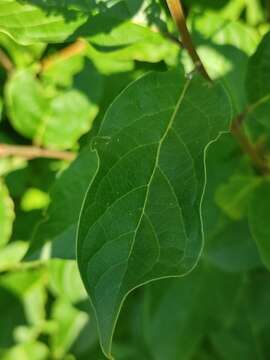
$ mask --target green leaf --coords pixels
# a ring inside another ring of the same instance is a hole
[[[159,360],[180,360],[197,359],[196,355],[200,352],[200,344],[205,336],[221,327],[232,314],[238,299],[239,294],[243,285],[243,274],[232,274],[220,271],[214,267],[209,267],[203,264],[183,279],[175,279],[168,281],[168,284],[157,283],[148,286],[145,299],[144,311],[141,316],[144,316],[143,323],[144,324],[143,333],[147,345],[152,359]]]
[[[254,174],[249,162],[242,154],[239,146],[229,132],[222,136],[215,146],[210,147],[207,154],[207,174],[212,174],[208,178],[207,185],[202,205],[202,209],[205,237],[205,245],[203,258],[208,264],[213,265],[218,269],[227,272],[234,272],[247,271],[256,268],[261,265],[260,257],[255,244],[249,230],[247,219],[236,221],[229,218],[215,202],[216,192],[225,181],[228,185],[231,178],[235,179],[240,178],[251,178]],[[226,203],[233,201],[231,196]]]
[[[248,223],[246,220],[238,221],[231,221],[227,219],[223,219],[223,223],[219,224],[214,233],[210,235],[206,233],[206,243],[205,252],[203,256],[206,262],[226,272],[241,272],[246,271],[260,267],[262,265],[260,259],[257,249],[249,229]]]
[[[215,200],[219,207],[223,210],[226,215],[230,217],[234,220],[239,220],[244,217],[247,213],[250,198],[254,190],[260,185],[261,179],[258,177],[253,177],[241,176],[237,175],[230,178],[228,183],[222,185],[218,188],[216,193]]]
[[[9,349],[1,355],[1,360],[5,360],[24,359],[46,360],[49,356],[49,350],[45,344],[41,342],[36,341],[32,341],[23,344],[19,344]]]
[[[15,216],[14,211],[14,207],[12,199],[10,198],[8,190],[3,181],[0,178],[0,247],[1,247],[7,243],[11,235],[12,230],[12,226]]]
[[[75,259],[75,237],[76,227],[83,198],[88,187],[95,175],[98,165],[98,160],[96,154],[86,147],[79,155],[77,159],[60,175],[52,187],[50,193],[51,202],[46,212],[43,220],[38,226],[35,231],[27,254],[26,259],[35,259],[40,256],[40,250],[46,242],[52,242],[52,248],[51,252],[53,257],[68,258]]]
[[[15,267],[21,261],[27,250],[27,243],[22,241],[14,241],[2,248],[0,252],[0,272],[5,271],[6,271]]]
[[[177,56],[179,52],[179,46],[168,40],[161,34],[143,26],[130,22],[125,22],[112,29],[112,31],[108,33],[97,34],[89,39],[90,42],[97,50],[106,52],[106,56],[112,60],[125,61],[132,60],[152,62],[156,62],[164,60],[171,64],[176,63]],[[130,34],[127,38],[126,34]]]
[[[173,276],[182,276],[189,272],[196,265],[202,248],[203,238],[200,209],[205,183],[204,157],[207,146],[219,136],[220,132],[228,129],[231,112],[230,101],[220,84],[210,85],[198,75],[188,80],[180,68],[167,73],[152,73],[135,82],[120,95],[107,112],[98,135],[93,145],[100,158],[99,170],[87,194],[81,214],[78,235],[77,253],[80,272],[96,312],[104,352],[110,358],[112,336],[120,309],[127,295],[138,286],[153,280]]]
[[[219,13],[205,11],[201,15],[196,14],[191,18],[194,35],[194,39],[198,45],[197,49],[208,71],[212,78],[221,78],[229,92],[237,113],[243,111],[246,105],[245,79],[248,62],[248,56],[252,54],[259,42],[260,38],[255,29],[240,21],[229,21]]]
[[[60,42],[64,40],[76,30],[81,25],[87,20],[87,15],[81,12],[72,10],[62,5],[55,2],[53,6],[42,1],[26,1],[22,2],[17,0],[2,0],[0,4],[0,11],[1,15],[0,20],[0,31],[8,35],[20,43],[26,45],[37,41],[48,42]]]
[[[0,348],[6,348],[12,346],[14,342],[13,332],[15,327],[20,325],[25,324],[26,320],[23,305],[19,297],[11,291],[4,287],[0,286],[0,311],[1,315],[0,328]]]
[[[261,186],[257,188],[253,195],[251,199],[249,210],[249,223],[252,234],[257,244],[260,255],[265,266],[270,270],[270,230],[268,216],[269,218],[270,206],[270,181],[264,181]]]
[[[28,46],[21,45],[16,42],[6,34],[0,32],[0,43],[2,47],[3,47],[10,57],[15,66],[21,68],[25,66],[31,65],[34,61],[39,59],[43,52],[47,44],[41,43],[36,43],[32,45],[26,45]]]
[[[97,113],[98,109],[96,105],[90,102],[84,94],[77,90],[73,89],[63,92],[58,92],[50,94],[50,89],[46,90],[42,85],[29,70],[21,70],[14,73],[6,86],[6,97],[7,109],[11,123],[18,132],[28,138],[33,139],[37,143],[49,148],[64,149],[72,147],[81,135],[87,132],[90,128],[93,120]]]
[[[116,25],[120,22],[130,17],[137,11],[143,0],[133,0],[132,4],[127,0],[92,1],[81,0],[60,2],[57,0],[53,0],[48,2],[41,0],[28,0],[24,1],[16,0],[2,0],[0,4],[0,31],[6,34],[21,44],[25,45],[37,42],[59,43],[74,38],[93,32],[105,31]]]
[[[265,98],[270,96],[270,32],[268,32],[263,38],[256,51],[254,55],[250,58],[248,66],[246,81],[246,85],[248,97],[250,103],[255,103]]]
[[[75,303],[84,300],[87,296],[86,292],[83,286],[78,269],[77,265],[75,261],[71,261],[56,259],[50,261],[49,266],[49,286],[52,292],[57,297],[61,297],[70,302]]]
[[[75,308],[67,301],[59,297],[53,305],[52,312],[52,320],[56,321],[57,326],[50,340],[53,358],[62,359],[67,352],[78,335],[86,323],[88,318],[86,314],[80,311]]]

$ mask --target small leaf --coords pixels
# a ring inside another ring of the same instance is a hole
[[[1,179],[0,180],[0,247],[1,247],[7,243],[11,235],[13,221],[15,217],[14,211],[14,207],[13,202],[9,195],[8,189],[7,188]]]
[[[62,298],[58,298],[53,305],[52,310],[52,320],[56,321],[56,331],[52,334],[51,341],[52,357],[56,359],[63,359],[65,355],[77,337],[84,326],[87,322],[88,317],[85,313],[78,310],[69,303],[69,302]]]
[[[248,207],[250,198],[252,194],[256,187],[260,185],[260,178],[244,176],[238,176],[230,177],[228,184],[222,184],[217,190],[215,197],[215,201],[224,212],[228,216],[234,220],[239,220],[245,216],[247,212]]]
[[[199,76],[186,80],[181,68],[167,73],[152,73],[135,82],[120,95],[107,112],[98,135],[93,144],[100,158],[99,170],[87,194],[80,219],[77,249],[78,262],[81,275],[96,312],[104,352],[110,359],[112,337],[119,312],[123,302],[129,293],[138,286],[153,280],[173,276],[183,276],[195,266],[201,252],[203,238],[200,209],[205,183],[204,157],[206,147],[218,137],[221,131],[227,131],[231,114],[230,102],[222,86],[209,84]]]
[[[37,143],[49,148],[64,149],[72,147],[81,135],[87,132],[90,128],[93,120],[97,113],[98,109],[96,105],[90,102],[86,96],[81,92],[75,89],[68,90],[64,92],[57,92],[51,96],[42,85],[29,70],[19,70],[13,74],[11,78],[7,84],[5,93],[6,97],[7,109],[11,123],[18,132],[28,138],[32,139]]]
[[[0,11],[1,15],[0,22],[0,32],[5,33],[20,43],[24,45],[39,41],[40,42],[60,42],[64,40],[76,30],[81,25],[88,19],[86,13],[70,9],[54,1],[54,6],[51,4],[48,5],[43,1],[35,5],[28,1],[24,2],[17,0],[2,0],[0,4]]]
[[[57,297],[62,297],[68,301],[74,303],[84,300],[87,296],[86,292],[83,286],[78,269],[77,265],[75,261],[71,261],[56,259],[49,261],[49,286],[53,294]]]

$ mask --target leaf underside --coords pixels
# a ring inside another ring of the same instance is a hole
[[[206,147],[217,138],[221,132],[227,130],[231,114],[230,102],[223,88],[218,84],[209,84],[198,75],[192,78],[186,78],[181,68],[165,73],[152,73],[140,79],[127,88],[116,100],[108,110],[99,132],[92,145],[100,160],[99,170],[86,196],[79,223],[77,246],[78,263],[82,278],[96,313],[103,351],[110,359],[112,336],[123,301],[130,292],[137,287],[153,280],[175,276],[183,276],[192,270],[196,264],[202,249],[203,239],[201,216],[201,201],[205,185],[205,169],[204,160]]]

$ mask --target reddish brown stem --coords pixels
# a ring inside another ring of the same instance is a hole
[[[68,59],[72,57],[82,53],[86,50],[87,44],[87,42],[82,39],[78,39],[73,43],[57,52],[56,53],[45,58],[41,61],[41,71],[45,71],[49,69],[56,63],[59,61]]]
[[[8,72],[9,72],[13,69],[13,65],[11,61],[4,51],[1,48],[0,50],[0,63],[3,68]]]
[[[70,161],[74,159],[75,158],[75,154],[71,152],[65,151],[61,151],[45,149],[39,147],[29,146],[10,145],[6,144],[0,144],[0,157],[16,156],[28,159],[41,158],[48,158],[53,159],[66,160]]]
[[[177,25],[181,38],[182,43],[188,52],[195,66],[198,70],[203,76],[205,78],[209,81],[212,81],[204,66],[196,50],[194,45],[190,34],[186,24],[186,19],[184,14],[183,7],[180,0],[166,0],[172,17]]]

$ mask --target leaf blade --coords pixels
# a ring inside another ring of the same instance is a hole
[[[230,102],[223,89],[218,85],[210,85],[200,78],[187,79],[179,69],[165,74],[150,74],[135,82],[122,93],[110,108],[103,122],[98,136],[94,143],[100,159],[100,169],[86,197],[80,220],[77,242],[77,254],[81,275],[96,311],[104,353],[110,358],[112,337],[121,306],[129,293],[138,286],[156,279],[184,275],[195,266],[201,251],[203,238],[200,213],[201,199],[204,189],[204,164],[205,150],[209,143],[216,139],[222,130],[226,131],[231,114]],[[211,103],[205,93],[212,96]],[[223,110],[217,108],[217,103]]]

